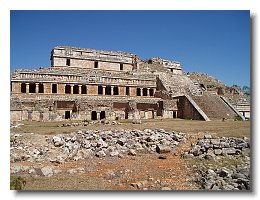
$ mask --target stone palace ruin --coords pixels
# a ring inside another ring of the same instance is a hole
[[[99,120],[106,119],[110,120],[125,119],[177,118],[202,120],[221,119],[233,119],[238,116],[244,120],[245,118],[228,99],[221,95],[208,92],[206,88],[201,84],[191,79],[182,69],[181,63],[176,61],[170,61],[159,58],[153,58],[145,61],[130,53],[98,50],[65,46],[58,46],[53,49],[51,53],[51,67],[31,70],[22,69],[14,71],[11,76],[11,121],[31,120],[41,121],[71,119],[88,120]]]

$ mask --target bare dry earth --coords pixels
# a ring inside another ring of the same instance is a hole
[[[177,147],[171,154],[167,154],[167,159],[159,159],[157,155],[152,155],[146,154],[134,156],[126,156],[122,158],[95,158],[90,160],[65,162],[64,164],[48,163],[36,163],[20,162],[15,164],[21,165],[37,167],[41,168],[45,166],[50,166],[58,170],[64,170],[83,167],[86,171],[82,174],[58,174],[51,177],[36,177],[28,175],[23,175],[27,182],[24,190],[136,190],[141,189],[156,190],[160,190],[165,187],[175,190],[197,190],[196,186],[191,183],[189,178],[193,176],[193,171],[189,168],[190,164],[186,160],[181,157],[182,153],[190,148],[191,143],[193,142],[204,133],[210,132],[220,136],[250,137],[250,121],[232,121],[212,121],[208,122],[189,120],[179,120],[173,119],[169,120],[143,120],[143,124],[133,124],[128,120],[121,121],[121,125],[93,125],[85,127],[60,127],[56,126],[70,121],[58,122],[24,122],[25,125],[19,128],[13,128],[10,132],[21,133],[35,133],[27,140],[33,140],[34,144],[43,142],[45,135],[64,133],[68,133],[79,130],[90,129],[137,129],[142,130],[145,128],[153,129],[160,128],[170,131],[176,131],[190,133],[187,142]]]
[[[157,118],[152,120],[142,120],[142,124],[132,124],[132,120],[124,120],[120,121],[121,125],[113,125],[109,126],[100,124],[96,125],[90,125],[86,127],[57,127],[64,123],[78,122],[69,120],[58,122],[22,122],[25,124],[20,128],[14,128],[10,131],[18,133],[33,133],[47,135],[53,134],[70,133],[74,131],[90,129],[91,130],[102,129],[106,130],[117,129],[137,129],[142,130],[147,128],[150,129],[154,129],[159,128],[164,129],[167,131],[175,131],[189,133],[208,132],[215,133],[219,136],[248,137],[250,137],[250,121],[226,121],[224,122],[220,120],[218,121],[202,121],[192,120],[170,119],[158,120]]]

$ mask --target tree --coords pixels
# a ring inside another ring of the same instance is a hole
[[[242,89],[244,94],[249,95],[250,95],[250,87],[248,86],[243,86],[243,88]]]

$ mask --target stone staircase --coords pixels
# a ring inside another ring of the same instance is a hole
[[[199,86],[193,83],[187,76],[183,74],[165,73],[162,72],[158,74],[158,76],[162,84],[166,90],[174,96],[191,95],[201,95],[202,93],[202,91]]]
[[[229,119],[234,119],[237,115],[221,98],[221,97],[217,95],[213,95],[207,92],[205,92],[203,96],[192,96],[192,98],[196,103],[205,113],[210,119],[220,119],[224,118]]]

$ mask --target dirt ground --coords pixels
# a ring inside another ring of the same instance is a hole
[[[36,134],[46,135],[64,133],[68,133],[79,130],[90,129],[143,129],[147,128],[152,129],[159,128],[167,130],[189,133],[189,137],[187,138],[187,142],[180,145],[171,153],[166,155],[166,159],[159,159],[158,155],[146,154],[134,156],[126,156],[122,158],[95,158],[90,160],[66,162],[62,164],[48,163],[29,163],[30,166],[38,167],[51,166],[55,169],[60,169],[60,170],[83,167],[87,170],[82,174],[60,174],[49,177],[35,177],[28,175],[22,175],[26,180],[25,190],[147,190],[160,190],[165,187],[175,190],[197,190],[196,186],[191,183],[190,179],[194,172],[188,166],[190,165],[180,156],[184,151],[189,149],[192,143],[205,132],[216,133],[219,137],[223,136],[250,137],[250,121],[211,121],[207,122],[203,121],[187,120],[171,119],[169,120],[143,120],[141,124],[132,124],[130,120],[121,121],[121,125],[93,125],[85,127],[60,127],[56,126],[70,121],[56,122],[23,122],[25,126],[11,129],[11,132],[19,133],[32,132]],[[25,162],[20,162],[19,165],[29,165]]]
[[[243,136],[250,137],[250,121],[235,121],[231,120],[222,122],[221,120],[215,121],[203,121],[193,120],[171,119],[162,119],[164,120],[156,119],[150,120],[142,120],[142,124],[132,124],[132,120],[126,120],[118,121],[122,124],[118,125],[105,125],[99,124],[91,125],[84,127],[59,127],[57,126],[66,123],[78,122],[74,121],[68,120],[56,122],[22,122],[24,126],[17,128],[12,128],[11,131],[18,133],[33,133],[47,135],[57,134],[64,133],[70,133],[74,131],[80,130],[91,129],[89,130],[102,129],[106,130],[113,129],[137,129],[142,130],[146,128],[151,129],[161,128],[167,131],[177,131],[179,132],[190,133],[207,132],[216,133],[220,136],[232,136],[236,137]]]

